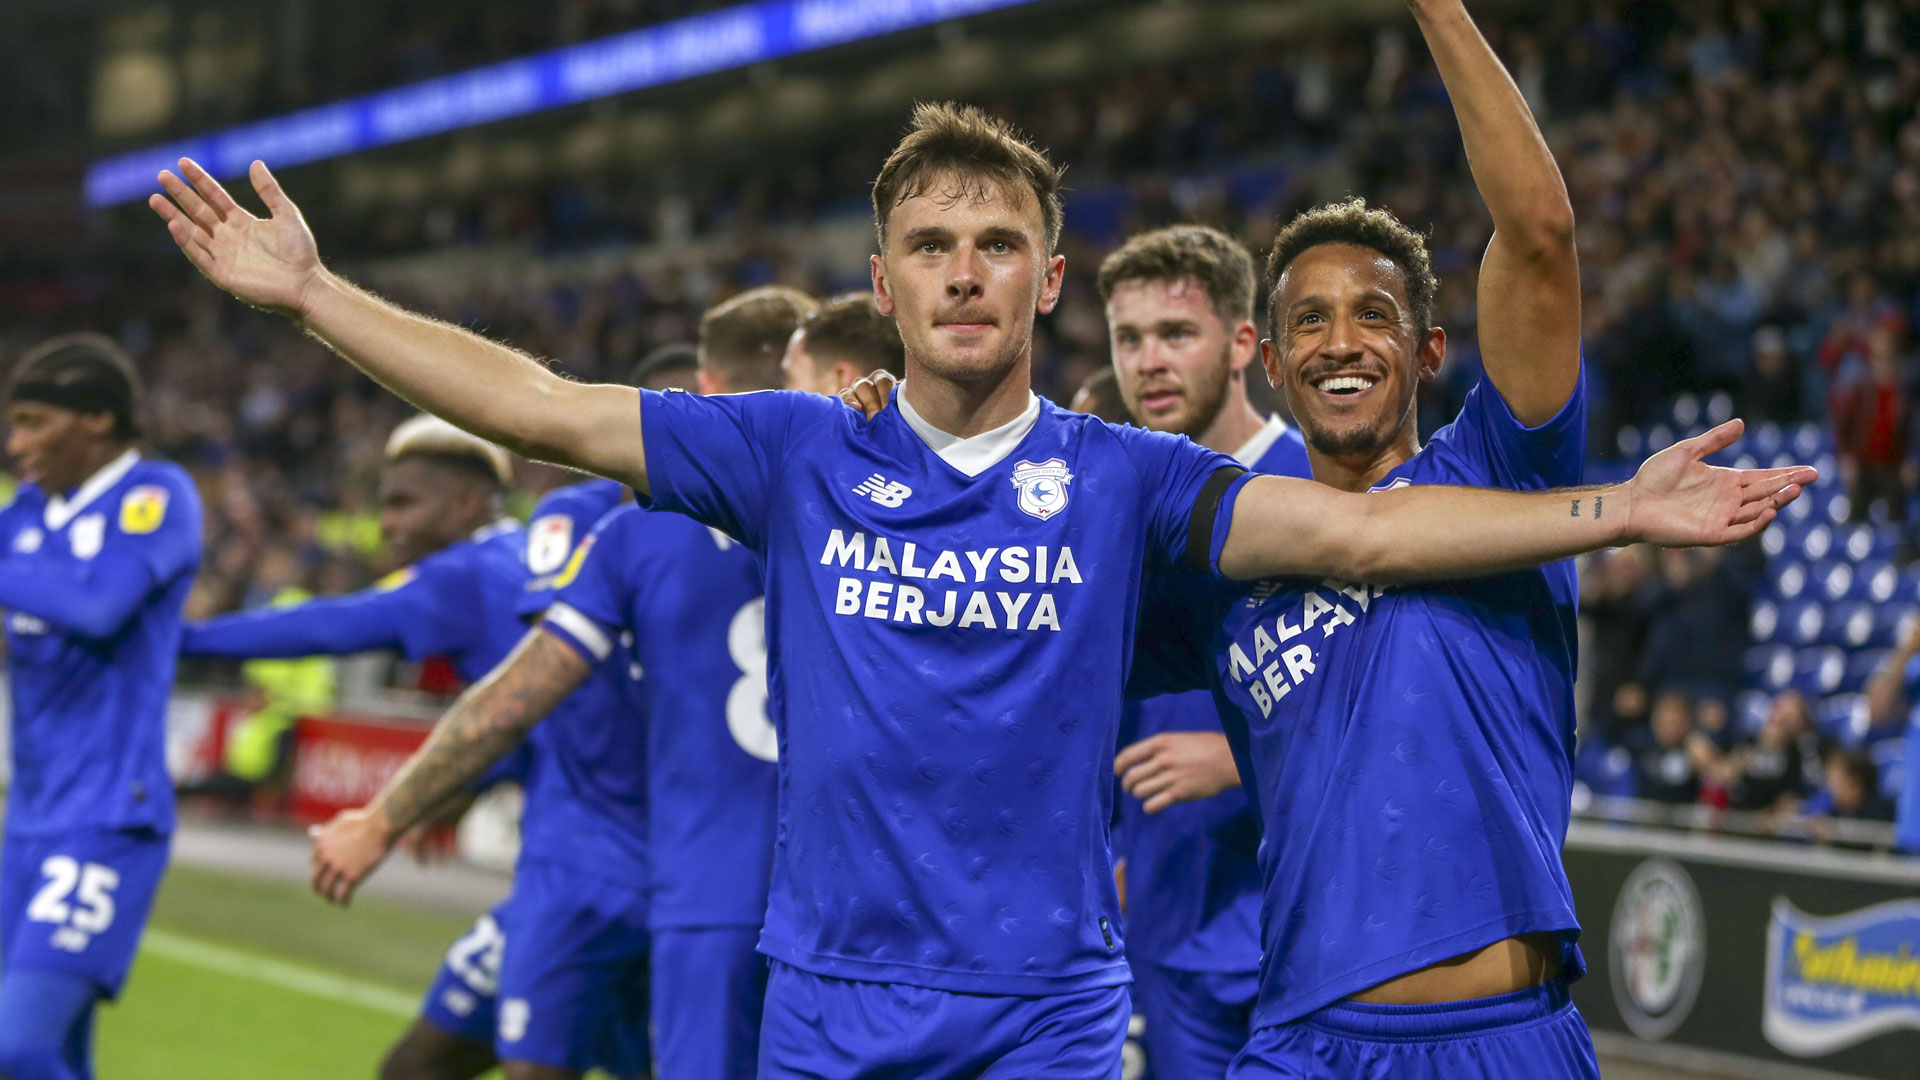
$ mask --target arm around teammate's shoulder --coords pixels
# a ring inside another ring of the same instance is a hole
[[[1348,493],[1301,479],[1250,476],[1231,494],[1230,520],[1216,568],[1228,578],[1247,579],[1279,575],[1323,575],[1378,584],[1481,576],[1543,564],[1604,547],[1640,541],[1675,547],[1732,544],[1756,534],[1818,474],[1812,467],[1741,471],[1710,466],[1702,459],[1736,442],[1743,428],[1735,420],[1653,456],[1628,483],[1595,488],[1518,492],[1443,485],[1419,485],[1374,493]]]

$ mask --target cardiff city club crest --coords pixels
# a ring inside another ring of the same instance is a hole
[[[1021,511],[1045,521],[1066,508],[1068,501],[1068,486],[1074,478],[1064,460],[1053,458],[1041,463],[1017,462],[1012,471],[1011,481],[1018,491],[1018,505]]]

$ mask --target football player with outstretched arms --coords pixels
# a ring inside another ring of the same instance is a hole
[[[1130,1011],[1107,837],[1117,725],[1144,580],[1183,568],[1243,579],[1290,572],[1392,582],[1510,570],[1629,540],[1687,544],[1731,542],[1758,533],[1812,470],[1718,471],[1699,459],[1737,437],[1736,425],[1652,459],[1632,481],[1590,493],[1524,493],[1437,485],[1368,496],[1290,478],[1249,476],[1234,461],[1173,435],[1112,426],[1047,404],[1031,392],[1032,323],[1059,301],[1060,170],[1004,124],[972,108],[925,104],[874,182],[876,303],[900,328],[908,377],[892,408],[869,420],[829,399],[787,392],[699,397],[566,382],[528,356],[389,304],[326,271],[296,207],[258,162],[252,175],[270,216],[253,217],[195,164],[164,175],[153,205],[188,258],[214,282],[250,303],[284,312],[397,393],[507,446],[633,485],[648,505],[684,513],[748,546],[766,565],[769,700],[786,742],[781,764],[781,829],[760,949],[773,960],[759,1050],[762,1073],[858,1077],[911,1066],[920,1076],[1109,1075]],[[912,674],[876,685],[860,676],[872,669]]]

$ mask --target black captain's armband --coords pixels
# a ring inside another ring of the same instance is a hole
[[[1211,572],[1211,550],[1214,538],[1214,523],[1220,500],[1235,481],[1248,471],[1242,468],[1229,466],[1220,468],[1208,478],[1197,497],[1190,517],[1185,559],[1186,569],[1199,573]]]

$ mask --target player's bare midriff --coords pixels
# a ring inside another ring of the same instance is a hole
[[[1350,1001],[1391,1005],[1437,1004],[1499,995],[1537,986],[1560,975],[1560,942],[1554,934],[1540,933],[1507,938],[1483,948],[1398,977],[1351,996]]]

